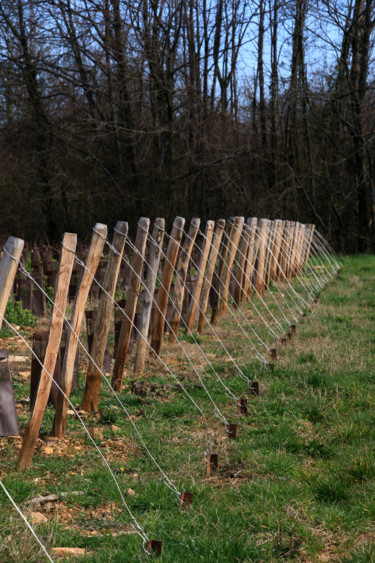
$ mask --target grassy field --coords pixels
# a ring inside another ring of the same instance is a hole
[[[206,365],[191,336],[183,336],[183,345],[193,359],[212,397],[228,421],[239,423],[238,441],[227,440],[223,423],[214,415],[212,405],[179,345],[166,345],[161,354],[206,414],[212,436],[212,451],[219,454],[219,472],[207,477],[204,456],[206,444],[204,419],[182,391],[170,388],[140,396],[129,392],[134,377],[130,368],[121,398],[149,448],[178,490],[194,492],[193,507],[179,512],[177,500],[134,433],[131,424],[107,389],[103,389],[99,416],[84,419],[88,428],[108,459],[129,507],[150,538],[164,540],[163,562],[327,561],[362,562],[375,560],[375,256],[345,257],[341,273],[326,287],[287,347],[278,349],[279,358],[273,371],[267,369],[255,358],[248,341],[230,315],[221,320],[217,330],[234,359],[249,378],[260,380],[260,397],[249,398],[249,415],[238,415],[233,401],[225,394],[217,374],[237,397],[247,395],[246,382],[239,378],[233,361],[229,360],[215,336],[209,331],[198,341],[215,368]],[[61,442],[48,437],[54,412],[48,407],[31,470],[21,474],[15,471],[20,438],[0,438],[0,474],[4,483],[26,515],[42,514],[42,521],[34,526],[48,548],[64,546],[86,548],[82,562],[134,562],[147,560],[140,537],[133,532],[115,485],[75,416],[69,417],[67,437]],[[4,494],[0,490],[0,562],[40,562],[46,559]],[[27,423],[28,372],[26,366],[16,366],[13,376],[21,427]],[[163,366],[153,358],[143,381],[174,384]],[[265,338],[267,333],[255,311],[247,303],[238,317],[243,327],[245,315]],[[12,354],[26,353],[18,340],[2,339]],[[83,373],[71,401],[79,406],[84,387]],[[34,498],[57,493],[58,500],[33,504]],[[266,296],[275,316],[279,312],[274,297]]]

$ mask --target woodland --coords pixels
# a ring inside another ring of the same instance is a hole
[[[287,219],[314,224],[339,252],[375,252],[375,75],[374,56],[375,0],[2,0],[0,4],[0,237],[15,236],[42,243],[58,241],[66,230],[87,238],[96,220],[112,226],[119,220],[127,220],[134,231],[139,216],[164,217],[170,225],[175,215],[213,219],[232,214]]]

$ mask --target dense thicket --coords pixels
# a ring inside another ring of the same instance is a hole
[[[67,229],[86,236],[96,220],[112,225],[119,219],[134,221],[141,215],[171,218],[176,214],[206,218],[228,217],[231,213],[292,219],[313,223],[341,249],[349,251],[375,251],[375,101],[372,51],[375,21],[375,0],[136,0],[2,0],[0,6],[0,154],[1,234],[55,240]]]

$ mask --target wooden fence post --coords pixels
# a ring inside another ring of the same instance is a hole
[[[161,285],[159,289],[157,301],[157,308],[155,312],[154,320],[151,339],[151,348],[158,354],[160,353],[167,310],[169,294],[174,268],[176,262],[185,223],[185,219],[177,216],[174,221],[168,246],[161,279]]]
[[[130,286],[127,292],[125,307],[125,314],[122,321],[115,361],[112,379],[112,385],[116,392],[121,391],[129,345],[139,296],[142,278],[145,252],[150,222],[148,218],[141,217],[139,221],[135,243],[135,249],[132,262],[132,270],[130,278]]]
[[[128,223],[119,221],[116,225],[112,243],[113,249],[110,250],[108,264],[103,285],[104,290],[101,295],[97,318],[95,324],[92,347],[91,348],[91,356],[94,362],[90,359],[89,360],[85,389],[82,401],[81,408],[88,412],[98,412],[98,405],[100,388],[101,374],[99,370],[95,367],[94,363],[101,369],[102,369],[107,340],[110,327],[111,317],[113,306],[113,300],[115,293],[117,280],[127,235],[128,231]]]
[[[40,378],[37,394],[32,412],[28,421],[17,463],[17,469],[23,469],[30,468],[40,428],[52,385],[52,378],[55,370],[56,362],[60,347],[61,337],[63,329],[64,319],[68,294],[68,290],[74,263],[77,238],[76,234],[66,233],[63,238],[63,243],[55,289],[54,300],[54,304],[51,314],[49,337],[44,362],[44,366]]]
[[[266,251],[266,233],[268,226],[268,219],[260,219],[258,222],[258,235],[259,243],[258,252],[256,260],[256,275],[254,283],[254,287],[256,291],[257,295],[263,296],[265,288],[264,274]]]
[[[150,322],[158,269],[160,261],[162,247],[164,238],[165,221],[162,217],[155,220],[152,236],[146,282],[146,289],[144,293],[142,309],[140,317],[139,335],[134,368],[136,374],[142,373],[144,369],[145,360],[147,349],[147,340]]]
[[[216,224],[214,235],[207,263],[206,275],[202,286],[200,302],[200,311],[198,323],[198,333],[203,334],[205,322],[205,318],[208,308],[209,297],[211,286],[216,264],[222,238],[226,222],[224,219],[219,219]]]
[[[99,263],[107,236],[107,226],[99,223],[95,225],[85,263],[85,268],[82,272],[73,308],[69,331],[67,337],[66,348],[63,362],[61,382],[61,388],[67,397],[66,399],[60,390],[57,397],[56,408],[52,431],[51,435],[62,438],[65,434],[68,403],[72,385],[75,359],[78,345],[78,337],[80,333],[85,308],[90,288]]]
[[[171,299],[173,306],[172,314],[170,322],[171,330],[169,340],[172,343],[176,342],[180,321],[184,295],[186,278],[192,250],[200,225],[200,218],[192,218],[188,232],[180,251],[176,266],[176,276]]]
[[[189,307],[186,320],[187,330],[192,331],[197,311],[203,284],[206,267],[210,250],[215,225],[214,221],[208,220],[206,226],[198,267],[197,277],[192,294],[192,298]]]
[[[273,256],[271,256],[271,262],[269,275],[271,280],[275,281],[277,274],[277,268],[279,260],[281,246],[282,244],[282,240],[281,236],[283,224],[281,220],[278,219],[274,221],[274,237]]]
[[[251,295],[252,287],[252,280],[255,262],[256,256],[255,245],[257,238],[257,225],[258,219],[254,217],[252,218],[248,218],[247,223],[249,227],[250,233],[249,243],[247,253],[247,258],[245,264],[245,268],[243,286],[243,295],[245,299],[249,299]]]
[[[307,231],[306,236],[306,245],[303,256],[303,264],[307,264],[309,256],[315,228],[315,224],[308,224],[304,226]]]
[[[287,254],[288,230],[287,221],[282,221],[282,226],[280,234],[281,241],[279,259],[279,263],[277,273],[277,277],[279,281],[285,282],[287,278],[286,277],[287,258]]]
[[[235,217],[233,223],[233,228],[230,239],[228,240],[227,251],[223,264],[221,279],[221,283],[219,287],[219,294],[221,298],[218,305],[219,315],[224,315],[227,309],[229,293],[229,286],[232,268],[236,255],[237,250],[244,224],[244,217]]]
[[[4,251],[0,260],[0,327],[1,330],[4,315],[5,315],[6,308],[18,267],[18,262],[21,257],[24,245],[24,240],[13,237],[9,237],[4,247]]]
[[[251,232],[248,223],[243,225],[243,228],[238,246],[239,255],[238,258],[238,263],[235,269],[234,277],[235,279],[235,285],[234,289],[233,298],[234,304],[238,307],[242,299],[243,289],[243,281],[245,269],[245,265]]]

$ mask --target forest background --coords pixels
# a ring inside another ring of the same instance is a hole
[[[66,230],[87,238],[96,220],[113,226],[118,219],[128,220],[132,229],[140,216],[163,216],[169,222],[176,214],[211,219],[240,213],[249,216],[292,219],[314,224],[342,252],[375,252],[375,75],[374,56],[375,0],[2,0],[0,6],[0,237],[15,235],[30,241],[56,242]]]

